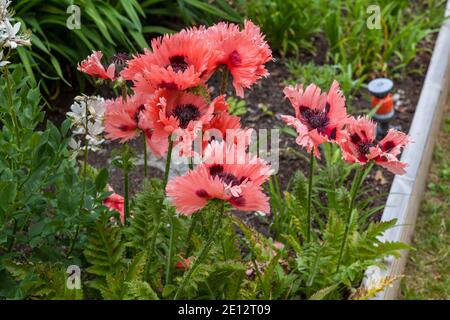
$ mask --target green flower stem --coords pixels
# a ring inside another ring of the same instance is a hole
[[[200,214],[194,214],[191,219],[191,221],[187,236],[186,241],[187,248],[185,254],[186,258],[190,256],[191,251],[192,247],[191,238],[196,226],[199,219]]]
[[[308,177],[308,190],[307,211],[307,221],[306,240],[308,244],[311,240],[311,230],[312,226],[311,211],[312,189],[313,175],[314,163],[315,159],[314,154],[314,146],[311,150],[310,155],[310,163]]]
[[[224,213],[224,201],[222,201],[220,211],[209,237],[207,241],[204,245],[198,257],[184,277],[174,296],[174,300],[177,300],[179,296],[183,291],[185,287],[189,280],[196,270],[202,263],[206,257],[210,250],[215,239],[217,233],[221,225],[221,221],[223,217]]]
[[[159,231],[161,215],[160,213],[163,209],[164,203],[163,204],[164,199],[162,199],[159,202],[160,209],[157,214],[154,218],[155,220],[155,227],[151,236],[149,248],[148,263],[146,267],[146,273],[147,273],[149,265],[153,256],[155,250],[156,244],[156,239]],[[173,146],[173,141],[169,135],[168,141],[169,145],[168,150],[166,161],[165,171],[163,181],[163,186],[164,193],[166,187],[170,169],[171,158]]]
[[[77,224],[75,234],[73,238],[71,239],[68,251],[67,250],[66,258],[68,258],[72,252],[74,248],[76,240],[78,236],[80,230],[80,226],[81,225]]]
[[[364,166],[359,166],[355,174],[352,184],[350,194],[350,202],[347,213],[346,219],[346,223],[344,232],[344,236],[341,245],[337,264],[336,273],[338,272],[341,265],[342,261],[347,245],[347,241],[349,233],[351,221],[352,213],[354,207],[354,203],[360,186],[363,180],[365,168]]]
[[[165,190],[167,183],[170,169],[172,153],[173,146],[173,142],[171,138],[171,136],[169,136],[168,141],[169,145],[168,147],[168,151],[166,161],[164,177],[163,182],[163,190]]]
[[[122,100],[124,103],[127,102],[127,96],[128,98],[127,91],[127,86],[125,81],[121,86],[121,90]]]
[[[123,172],[124,176],[124,223],[122,224],[126,225],[129,215],[129,171],[126,167]]]
[[[166,266],[165,285],[170,284],[171,280],[171,276],[173,264],[173,250],[175,238],[175,232],[174,221],[173,210],[169,213],[171,214],[170,219],[170,226],[171,230],[170,234],[169,247],[167,258]]]
[[[145,132],[143,132],[143,136],[144,150],[144,178],[147,178],[148,171],[147,173],[148,167],[148,161],[147,148],[146,137]]]

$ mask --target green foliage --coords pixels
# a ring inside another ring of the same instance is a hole
[[[106,194],[104,190],[106,181],[105,172],[101,171],[96,181],[97,173],[94,169],[89,170],[86,194],[83,202],[81,198],[82,183],[78,173],[78,165],[67,148],[69,140],[68,132],[70,124],[67,120],[58,128],[48,121],[45,126],[41,123],[45,114],[41,111],[39,87],[31,87],[31,82],[20,67],[16,67],[11,75],[7,69],[3,69],[4,74],[0,81],[1,91],[5,93],[0,96],[0,110],[2,125],[0,136],[0,254],[4,259],[0,260],[0,283],[4,291],[0,296],[9,297],[16,282],[11,279],[11,268],[4,269],[3,263],[17,266],[17,261],[34,261],[38,264],[49,265],[60,263],[68,258],[77,263],[81,262],[72,252],[78,253],[83,246],[86,238],[84,232],[75,232],[83,226],[87,226],[97,219],[99,213],[106,210],[101,204]],[[38,285],[33,285],[29,291],[15,292],[14,296],[26,297],[33,294],[38,294]],[[23,282],[36,276],[38,280],[47,275],[35,275],[29,265],[29,273],[23,275]],[[62,291],[51,287],[52,293],[44,294],[50,298],[64,295]]]
[[[348,1],[335,2],[336,6],[331,6],[330,11],[324,20],[324,30],[330,45],[330,56],[334,62],[344,65],[351,64],[356,78],[370,73],[395,75],[401,72],[418,53],[417,44],[431,33],[436,31],[443,20],[443,1],[426,1],[422,4],[414,4],[406,0],[398,1],[392,1],[382,0],[375,2],[367,0],[363,1]],[[380,7],[380,27],[369,29],[367,21],[370,16],[366,9],[377,3]]]
[[[306,86],[312,83],[314,83],[323,90],[328,90],[334,80],[338,81],[343,92],[348,99],[357,92],[364,80],[364,77],[357,80],[353,79],[353,74],[351,64],[344,67],[340,65],[316,65],[312,62],[304,64],[299,63],[296,59],[289,59],[286,64],[288,70],[290,74],[291,78],[285,82],[289,85],[294,85],[298,83],[302,83]]]
[[[306,48],[310,50],[314,50],[311,37],[320,30],[321,24],[321,20],[326,12],[326,7],[320,1],[300,0],[296,1],[272,0],[242,0],[237,2],[243,13],[255,23],[261,27],[262,31],[266,34],[267,40],[271,47],[279,50],[284,55],[289,52],[297,53],[302,48]]]
[[[443,20],[444,5],[445,1],[439,0],[429,0],[418,3],[405,0],[396,1],[384,0],[347,0],[335,1],[315,0],[311,1],[257,0],[242,0],[238,2],[242,12],[260,26],[264,32],[272,48],[278,49],[283,56],[289,53],[298,53],[301,49],[305,49],[315,54],[317,50],[325,49],[315,47],[317,37],[324,38],[328,42],[327,60],[333,64],[337,65],[355,78],[362,81],[364,77],[376,75],[387,75],[396,76],[404,71],[412,71],[406,68],[419,51],[417,47],[420,41],[428,37],[431,33],[436,32]],[[380,26],[375,28],[369,28],[367,21],[372,21],[374,13],[367,10],[372,5],[378,5],[380,9]]]
[[[247,109],[246,102],[243,100],[239,100],[236,98],[232,97],[228,97],[227,100],[227,102],[230,106],[229,113],[236,116],[242,116],[246,114],[247,113]]]
[[[46,263],[40,262],[35,264],[27,263],[25,264],[17,262],[4,262],[5,271],[9,273],[3,273],[4,277],[7,276],[10,282],[15,282],[15,286],[3,287],[0,291],[0,295],[12,299],[24,299],[28,298],[35,299],[60,300],[79,300],[83,299],[83,293],[82,289],[69,289],[66,285],[66,269],[59,263]],[[3,284],[6,281],[3,277]]]

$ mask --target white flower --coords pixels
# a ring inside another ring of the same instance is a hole
[[[78,97],[76,97],[74,102],[70,108],[71,111],[66,114],[72,121],[72,125],[78,125],[82,124],[85,120],[86,110],[86,103],[83,101],[78,102],[76,101]]]
[[[72,127],[73,141],[71,141],[69,145],[75,150],[83,149],[83,143],[87,143],[87,148],[95,152],[100,150],[99,146],[105,141],[102,137],[103,131],[104,133],[103,121],[105,109],[104,98],[93,96],[76,96],[68,114],[66,115],[72,120]],[[76,136],[80,136],[81,134],[83,137],[76,138]]]
[[[102,134],[104,130],[104,128],[101,122],[88,122],[88,129],[87,131],[89,135],[93,136],[97,136]]]
[[[73,138],[71,138],[71,141],[70,139],[68,146],[69,144],[69,147],[76,151],[80,150],[81,148],[81,141],[78,140],[78,141]]]
[[[89,97],[87,104],[90,115],[95,119],[99,121],[103,121],[103,119],[105,111],[105,100],[101,97]]]
[[[30,33],[28,32],[22,34],[18,34],[20,30],[21,23],[19,21],[13,25],[11,23],[12,19],[12,15],[8,8],[10,1],[0,0],[0,48],[8,47],[14,49],[20,46],[27,46],[31,45],[30,37],[31,37]]]
[[[8,9],[9,4],[10,6],[11,1],[9,0],[0,0],[0,23],[5,20],[7,20],[11,18],[11,15]]]
[[[5,66],[11,62],[5,60],[3,61],[2,62],[3,58],[3,51],[0,51],[0,68]]]

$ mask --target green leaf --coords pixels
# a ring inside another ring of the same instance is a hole
[[[7,211],[7,210],[12,203],[16,197],[17,191],[17,185],[15,182],[11,181],[1,181],[0,184],[0,207],[3,211]]]
[[[95,180],[95,184],[97,192],[104,190],[107,184],[108,178],[109,176],[107,168],[102,168],[98,173]]]
[[[310,296],[308,300],[324,300],[329,294],[335,290],[338,286],[336,283],[335,285],[329,286],[318,291],[312,295]]]

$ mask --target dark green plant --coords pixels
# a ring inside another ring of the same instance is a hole
[[[352,95],[356,93],[361,86],[365,78],[365,77],[358,79],[354,79],[351,65],[347,65],[346,67],[339,65],[316,65],[312,62],[310,62],[303,64],[294,59],[289,59],[286,63],[287,68],[291,75],[289,80],[285,81],[286,85],[293,85],[297,83],[301,83],[305,86],[314,83],[319,87],[325,90],[329,89],[334,79],[338,81],[345,96],[351,99]]]
[[[330,46],[329,56],[331,60],[342,65],[351,64],[356,78],[371,74],[395,76],[402,72],[419,52],[418,44],[432,33],[437,31],[444,18],[443,13],[443,7],[444,1],[429,0],[419,4],[404,0],[398,1],[389,1],[385,0],[375,1],[366,0],[362,1],[347,0],[334,2],[324,20],[323,28]],[[367,22],[370,15],[367,11],[368,6],[378,5],[380,10],[380,28],[369,28]]]
[[[312,36],[320,30],[321,20],[327,11],[327,7],[323,5],[320,1],[300,0],[295,1],[275,0],[241,0],[236,2],[244,15],[260,26],[267,39],[271,47],[280,51],[282,55],[289,53],[298,53],[301,47],[309,50],[314,51],[314,46]]]
[[[422,49],[418,47],[419,43],[431,34],[436,32],[444,19],[444,0],[430,0],[418,2],[413,2],[405,0],[396,1],[386,0],[343,0],[335,1],[319,0],[305,1],[261,0],[251,1],[241,0],[237,2],[242,12],[262,28],[271,46],[279,51],[283,56],[290,53],[296,54],[302,49],[315,54],[317,50],[327,50],[328,61],[347,71],[350,65],[353,77],[362,81],[366,76],[381,75],[397,76],[404,71],[411,71],[406,67]],[[374,13],[367,11],[370,6],[379,6],[380,12],[380,28],[369,28],[367,23]],[[315,37],[325,38],[329,47],[316,48]]]
[[[70,138],[69,133],[70,121],[65,121],[59,129],[48,121],[44,127],[42,123],[44,116],[38,87],[31,87],[31,81],[17,65],[11,75],[5,67],[0,82],[1,91],[7,94],[0,96],[0,111],[2,122],[2,129],[0,135],[0,253],[0,296],[10,298],[26,298],[31,293],[21,287],[31,288],[25,283],[31,279],[32,273],[20,272],[16,274],[10,272],[12,267],[18,261],[39,262],[45,270],[44,264],[58,264],[62,271],[63,263],[80,262],[80,248],[84,247],[85,237],[84,228],[97,219],[99,213],[106,210],[101,204],[106,195],[105,189],[107,175],[98,173],[93,169],[88,170],[85,201],[81,202],[83,184],[76,161],[72,157],[67,147]],[[17,276],[24,273],[24,278],[18,282]]]

